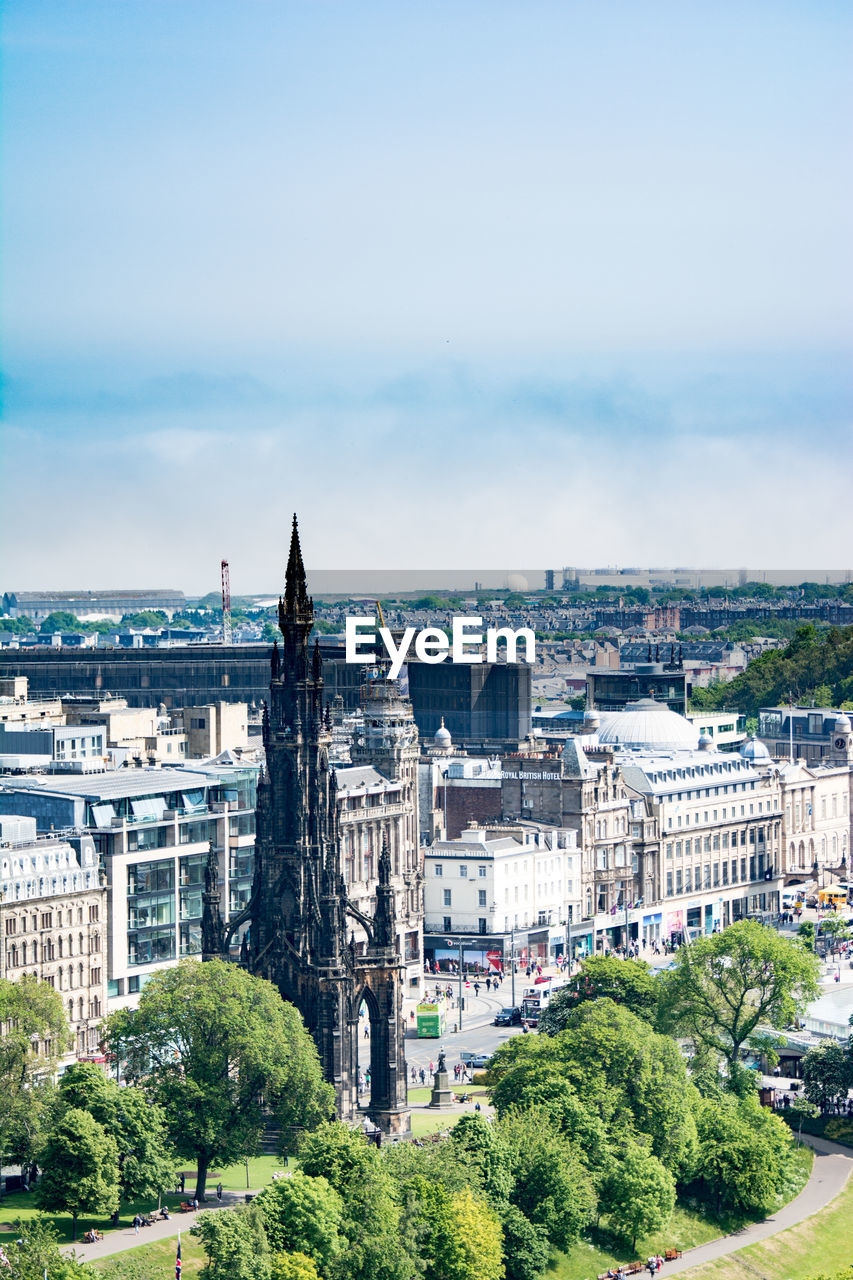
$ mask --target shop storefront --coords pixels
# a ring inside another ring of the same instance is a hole
[[[662,916],[661,912],[643,914],[642,920],[643,938],[647,944],[651,944],[659,940],[661,936]]]

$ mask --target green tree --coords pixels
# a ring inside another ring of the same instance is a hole
[[[556,1247],[564,1250],[574,1243],[595,1214],[597,1202],[595,1187],[581,1154],[571,1141],[560,1133],[547,1113],[535,1110],[512,1112],[499,1122],[500,1135],[511,1153],[513,1181],[511,1200],[530,1222],[541,1226]]]
[[[833,1041],[825,1041],[808,1051],[802,1061],[803,1093],[808,1100],[818,1106],[821,1112],[831,1111],[837,1103],[847,1098],[848,1092],[853,1085],[853,1059],[846,1049]]]
[[[322,1124],[312,1133],[306,1134],[300,1142],[299,1158],[302,1171],[312,1177],[323,1176],[342,1198],[344,1209],[341,1231],[346,1240],[346,1250],[340,1256],[340,1274],[348,1280],[409,1280],[415,1265],[403,1232],[397,1192],[387,1164],[376,1149],[368,1145],[361,1134],[338,1122]]]
[[[124,1061],[127,1078],[141,1083],[165,1111],[171,1141],[179,1155],[197,1162],[197,1197],[204,1198],[208,1170],[213,1160],[228,1163],[256,1151],[265,1120],[264,1104],[271,1110],[285,1133],[293,1126],[311,1128],[333,1111],[334,1091],[323,1080],[316,1049],[296,1009],[282,1000],[274,985],[236,966],[216,959],[202,964],[188,959],[176,967],[154,975],[143,990],[138,1009],[117,1011],[105,1024],[104,1039],[111,1051]]]
[[[698,1099],[677,1044],[626,1009],[605,998],[579,1006],[570,1017],[568,1027],[550,1041],[566,1078],[570,1081],[582,1104],[593,1110],[610,1130],[629,1115],[637,1132],[649,1138],[652,1151],[679,1180],[689,1176],[696,1149],[694,1111]]]
[[[14,983],[0,978],[0,1024],[4,1028],[0,1040],[0,1158],[24,1162],[32,1160],[55,1093],[52,1078],[59,1060],[71,1041],[61,996],[45,982],[27,974]]]
[[[475,1172],[479,1186],[490,1199],[508,1200],[512,1185],[510,1154],[497,1127],[480,1114],[475,1113],[461,1116],[451,1131],[451,1141],[456,1159]]]
[[[39,624],[39,631],[43,634],[52,634],[58,632],[67,632],[80,633],[85,629],[76,616],[66,611],[53,611]]]
[[[585,959],[578,973],[553,996],[540,1021],[539,1030],[551,1035],[566,1028],[571,1012],[583,1003],[607,997],[646,1021],[653,1023],[656,1015],[658,996],[657,978],[645,961],[619,960],[611,957],[597,956]]]
[[[270,1280],[321,1280],[313,1259],[304,1254],[296,1252],[294,1253],[275,1253],[271,1259]]]
[[[143,629],[148,628],[155,629],[168,625],[168,618],[165,612],[160,610],[145,610],[124,615],[122,619],[122,624],[129,627]]]
[[[432,1185],[424,1182],[421,1188],[421,1200],[425,1231],[424,1245],[425,1280],[501,1280],[504,1275],[501,1226],[498,1218],[484,1199],[477,1198],[468,1186],[454,1196],[439,1184]]]
[[[191,1235],[200,1239],[208,1260],[199,1273],[199,1280],[270,1280],[270,1254],[260,1213],[252,1205],[228,1210],[207,1211],[200,1214],[190,1231]]]
[[[534,1280],[545,1271],[549,1264],[552,1252],[547,1233],[542,1226],[532,1223],[514,1204],[497,1207],[503,1231],[506,1280]]]
[[[667,1169],[649,1152],[635,1143],[630,1143],[615,1158],[612,1169],[602,1189],[602,1206],[609,1217],[612,1228],[630,1243],[633,1250],[639,1237],[649,1235],[664,1228],[670,1220],[676,1199],[675,1181]]]
[[[751,920],[742,920],[711,936],[700,938],[679,949],[673,970],[661,976],[661,1025],[719,1053],[727,1064],[731,1088],[741,1087],[738,1062],[740,1050],[761,1023],[778,1028],[786,1027],[819,992],[817,959],[798,942],[785,939],[773,929]]]
[[[726,1208],[740,1214],[751,1214],[766,1211],[771,1207],[785,1176],[789,1162],[790,1134],[781,1120],[759,1104],[754,1097],[740,1098],[731,1094],[703,1101],[698,1118],[700,1145],[697,1171],[699,1182],[718,1209]]]
[[[12,617],[2,617],[0,620],[0,631],[6,632],[15,635],[21,635],[30,633],[36,630],[35,624],[30,618],[26,617],[10,618]]]
[[[12,1231],[8,1236],[4,1234],[0,1255],[4,1280],[41,1280],[45,1275],[50,1280],[97,1280],[94,1271],[85,1263],[64,1256],[60,1251],[57,1232],[49,1221],[39,1216],[25,1221],[18,1219],[12,1223]]]
[[[275,1252],[299,1252],[313,1258],[324,1273],[342,1248],[339,1232],[343,1211],[343,1203],[340,1196],[322,1176],[310,1177],[297,1170],[289,1177],[277,1180],[264,1188],[254,1201],[261,1214],[270,1248]]]
[[[801,1145],[802,1124],[804,1119],[816,1119],[821,1113],[820,1107],[803,1095],[798,1095],[793,1101],[789,1109],[798,1122],[797,1137],[797,1146]]]
[[[80,1213],[105,1214],[114,1212],[119,1204],[118,1152],[115,1141],[91,1115],[78,1109],[66,1109],[52,1128],[42,1148],[40,1162],[43,1170],[41,1179],[36,1189],[36,1204],[47,1211],[71,1213],[73,1222],[73,1237],[76,1241],[77,1220]]]
[[[797,935],[805,948],[811,952],[815,952],[816,928],[813,921],[808,920],[801,923],[798,928]]]
[[[89,1112],[115,1140],[118,1152],[121,1201],[126,1202],[156,1196],[175,1184],[176,1157],[168,1141],[165,1116],[161,1108],[148,1100],[142,1090],[129,1086],[121,1088],[96,1064],[78,1063],[67,1068],[61,1079],[59,1090],[59,1105]]]

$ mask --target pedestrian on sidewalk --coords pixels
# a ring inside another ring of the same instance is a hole
[[[216,1192],[217,1200],[221,1202],[223,1194],[223,1185],[220,1179],[217,1185]]]
[[[133,1219],[133,1225],[135,1230],[135,1234],[138,1235],[142,1220],[138,1212]]]

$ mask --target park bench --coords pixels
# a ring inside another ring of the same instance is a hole
[[[183,1213],[191,1212],[193,1211],[193,1207],[191,1203],[185,1201],[181,1202],[178,1210]]]
[[[629,1263],[620,1265],[618,1269],[624,1275],[636,1275],[646,1270],[647,1264],[639,1259]],[[663,1255],[664,1261],[673,1261],[682,1257],[682,1251],[674,1248],[668,1248]],[[598,1274],[597,1280],[609,1280],[616,1273],[616,1267],[608,1271]]]

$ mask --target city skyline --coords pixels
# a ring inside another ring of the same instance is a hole
[[[171,583],[195,593],[215,589],[219,558],[229,558],[236,594],[275,590],[291,510],[296,510],[319,569],[542,564],[843,565],[853,529],[848,497],[851,449],[849,12],[840,4],[723,6],[699,15],[674,4],[631,5],[436,6],[420,14],[383,3],[355,8],[182,3],[175,6],[10,2],[4,17],[4,370],[2,590]]]

